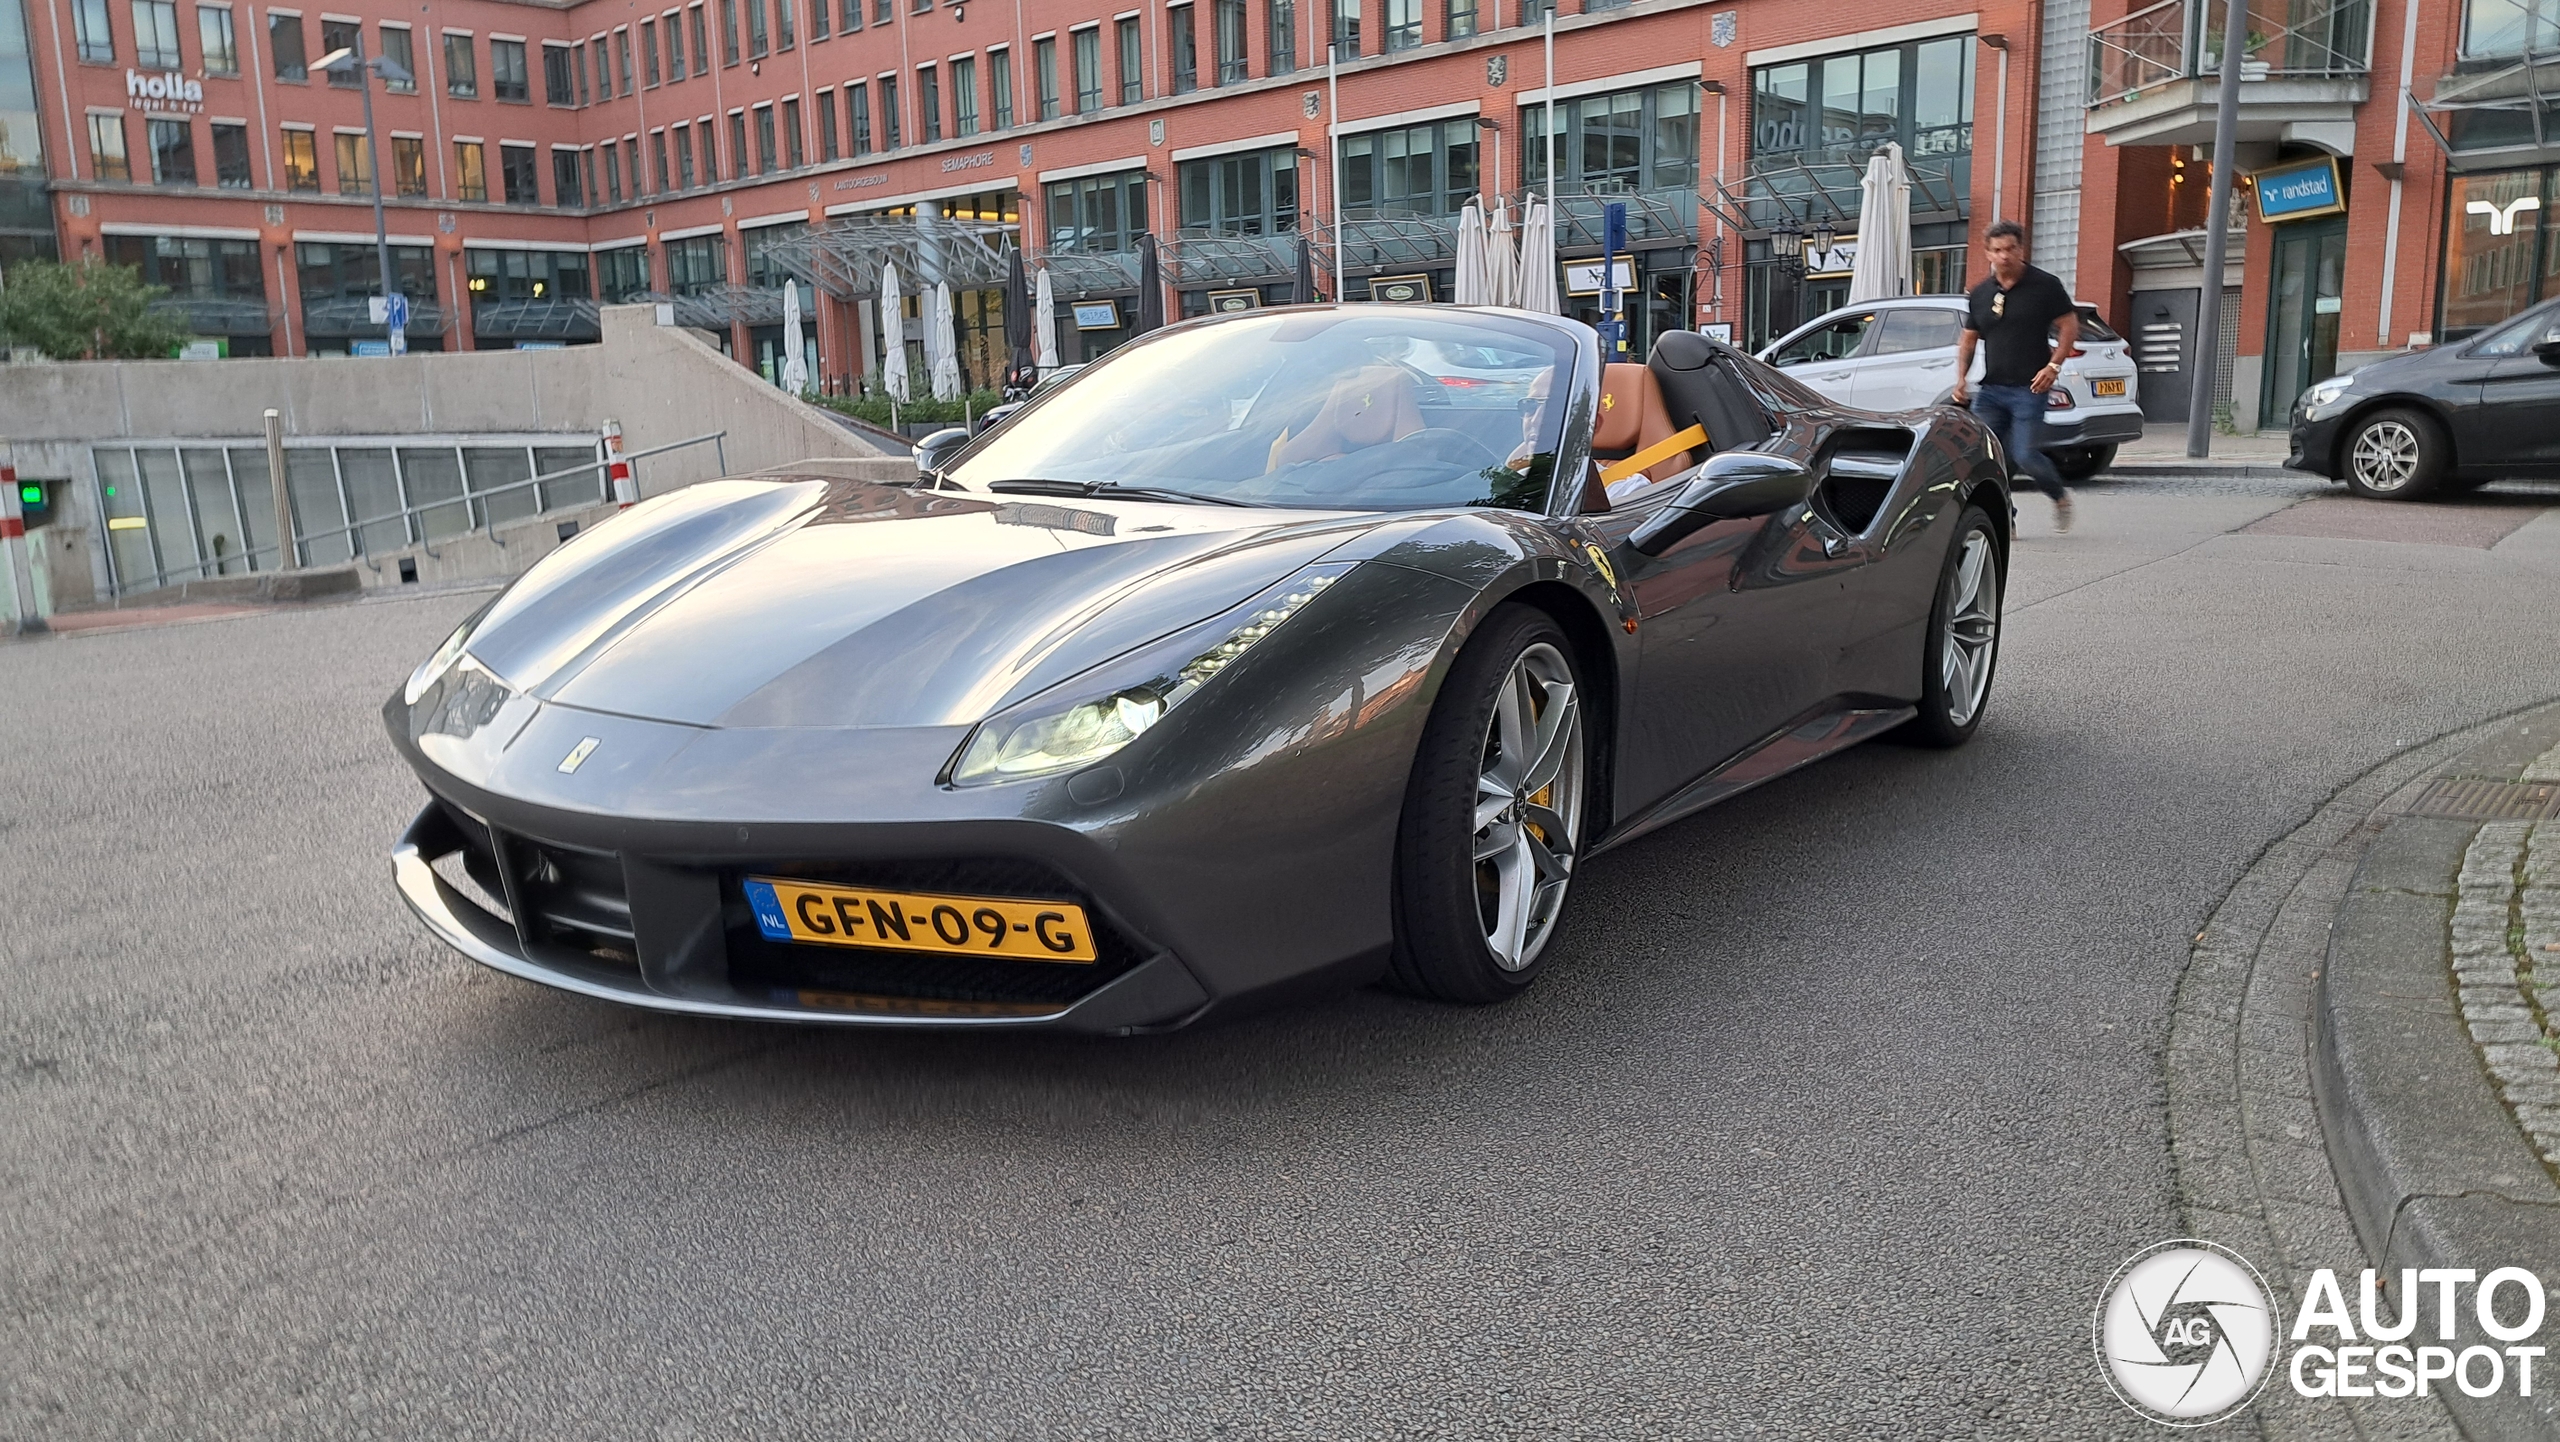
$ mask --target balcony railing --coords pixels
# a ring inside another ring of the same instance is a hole
[[[2091,109],[2135,100],[2158,86],[2219,75],[2228,6],[2218,0],[2160,0],[2090,31]],[[2370,70],[2371,0],[2245,0],[2247,37],[2240,61],[2242,81],[2362,76]]]

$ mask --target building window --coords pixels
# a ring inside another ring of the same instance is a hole
[[[765,0],[743,0],[746,11],[747,54],[749,58],[759,59],[769,54],[770,48]]]
[[[759,173],[769,174],[778,167],[775,115],[774,109],[770,104],[757,106],[754,111],[754,119],[757,167]]]
[[[1421,0],[1385,0],[1384,49],[1393,52],[1416,47],[1422,43]]]
[[[796,278],[775,256],[775,243],[805,232],[809,228],[805,222],[787,222],[745,230],[740,236],[745,285],[756,290],[779,290],[785,282]]]
[[[1276,75],[1291,73],[1296,69],[1296,47],[1295,0],[1268,0],[1270,73]]]
[[[1076,114],[1091,113],[1101,108],[1103,88],[1099,55],[1099,29],[1095,28],[1076,31],[1072,37]]]
[[[1116,44],[1119,80],[1119,104],[1124,105],[1137,104],[1143,97],[1143,60],[1139,18],[1132,17],[1116,21]]]
[[[719,154],[714,121],[705,117],[695,125],[701,157],[702,182],[707,185],[719,183],[720,177]],[[733,150],[731,158],[733,171],[743,163],[743,155]]]
[[[484,324],[482,308],[509,304],[523,306],[538,302],[591,299],[592,293],[588,257],[580,252],[567,252],[487,249],[475,247],[466,250],[466,282],[473,307],[475,326]]]
[[[529,102],[529,76],[524,42],[492,40],[490,46],[493,94],[498,101]]]
[[[747,118],[742,110],[729,115],[729,172],[732,179],[744,179],[751,174],[748,145]]]
[[[295,245],[299,288],[307,316],[315,304],[335,300],[356,301],[381,294],[381,255],[374,244],[300,242]],[[437,295],[433,247],[391,245],[392,283],[415,302],[433,303]],[[358,326],[352,333],[363,334],[363,307],[352,308]]]
[[[595,37],[587,48],[593,62],[594,96],[598,102],[612,99],[616,93],[611,64],[608,42],[604,37]],[[586,102],[586,93],[582,85],[580,96],[582,104]],[[582,69],[579,74],[582,82],[586,73]]]
[[[841,158],[840,129],[834,92],[822,89],[814,97],[818,131],[819,157],[821,163],[831,162]]]
[[[609,203],[618,204],[624,199],[617,147],[608,141],[601,148],[601,162],[603,199]]]
[[[813,43],[829,38],[831,0],[809,0],[809,38]],[[799,0],[781,0],[787,6],[797,4]]]
[[[1696,186],[1699,160],[1697,121],[1698,93],[1692,82],[1578,98],[1558,105],[1557,163],[1560,183],[1609,189],[1688,190]],[[1546,108],[1536,105],[1522,110],[1522,180],[1527,185],[1543,185],[1546,178]]]
[[[800,99],[791,96],[780,103],[780,123],[783,134],[784,161],[788,168],[797,169],[806,164],[805,144]]]
[[[589,85],[588,46],[573,44],[569,47],[574,86],[575,105],[582,108],[591,103]],[[609,99],[611,95],[610,76],[603,63],[603,50],[600,42],[594,46],[596,62],[595,82],[601,93],[600,98]]]
[[[1477,0],[1448,0],[1445,18],[1446,39],[1453,40],[1475,36],[1479,32]]]
[[[723,43],[723,65],[734,66],[741,62],[737,8],[737,0],[719,0]]]
[[[646,87],[655,88],[661,84],[661,64],[657,33],[657,23],[653,18],[640,22],[642,81]]]
[[[950,62],[955,134],[961,137],[975,136],[980,131],[979,100],[974,57],[961,57]]]
[[[458,198],[467,201],[486,201],[489,197],[485,171],[485,155],[482,143],[474,141],[455,141],[454,150]]]
[[[535,146],[503,143],[500,147],[502,172],[503,200],[510,205],[539,206],[538,164]]]
[[[688,74],[684,36],[685,12],[668,12],[665,17],[665,40],[667,48],[667,74],[670,84],[685,79]],[[700,9],[696,6],[693,12],[695,52],[693,68],[697,71],[708,71],[707,55],[701,50]]]
[[[650,146],[654,193],[666,193],[671,185],[666,133],[662,130],[651,131]]]
[[[575,91],[571,73],[570,49],[566,46],[546,43],[543,47],[546,104],[560,107],[575,107]]]
[[[1181,207],[1181,224],[1186,230],[1220,234],[1269,235],[1295,231],[1298,219],[1298,174],[1295,148],[1277,149],[1180,163],[1177,176]]]
[[[677,168],[677,184],[680,189],[691,189],[695,184],[695,163],[692,131],[690,126],[675,126],[674,134]]]
[[[293,128],[281,131],[282,159],[287,190],[301,192],[318,192],[321,188],[317,160],[316,133],[309,129]]]
[[[79,59],[84,62],[106,64],[114,63],[115,53],[107,0],[73,0],[73,11]]]
[[[1214,20],[1217,51],[1216,84],[1227,85],[1250,78],[1247,50],[1247,12],[1245,0],[1214,0]]]
[[[474,41],[470,35],[448,33],[443,36],[444,63],[446,68],[448,93],[453,98],[477,98],[477,80]]]
[[[787,51],[795,47],[794,7],[799,0],[774,0],[773,14],[776,46],[778,50]],[[756,0],[760,9],[763,0]]]
[[[1818,168],[1833,208],[1854,217],[1859,205],[1857,174],[1870,154],[1888,142],[1899,142],[1915,168],[1932,175],[1930,190],[1969,194],[1975,45],[1973,36],[1961,35],[1756,69],[1752,73],[1750,160],[1753,169],[1796,171],[1799,163]],[[1695,114],[1683,120],[1694,152]],[[1587,99],[1577,104],[1576,124],[1593,103]],[[1623,142],[1611,151],[1623,168]],[[1694,185],[1695,164],[1686,173]],[[1915,185],[1915,201],[1925,192]]]
[[[1050,249],[1067,253],[1117,253],[1134,249],[1138,238],[1148,231],[1145,170],[1134,170],[1047,185],[1046,204]]]
[[[164,287],[178,300],[244,300],[264,302],[266,295],[256,240],[217,240],[171,237],[108,236],[103,239],[108,262],[135,267],[146,284]]]
[[[367,138],[363,133],[340,131],[334,135],[336,168],[339,194],[371,195],[373,186],[372,161]]]
[[[239,70],[232,12],[227,6],[200,5],[198,9],[200,47],[205,73],[209,76],[235,76]]]
[[[1013,76],[1010,50],[1002,47],[989,50],[987,58],[993,128],[999,131],[1012,128],[1015,123]]]
[[[623,303],[650,290],[647,245],[639,244],[598,252],[595,256],[598,288],[602,301],[607,304]]]
[[[688,10],[693,72],[698,75],[707,75],[711,67],[706,12],[707,6],[697,3]]]
[[[428,194],[425,168],[423,138],[395,135],[391,140],[391,154],[395,194],[407,197],[422,197]]]
[[[102,180],[129,180],[131,176],[126,146],[124,120],[121,114],[92,114],[87,117],[94,178]]]
[[[280,81],[303,82],[307,77],[302,21],[299,15],[279,14],[271,11],[269,46],[273,59],[274,76]],[[103,0],[79,0],[83,7],[95,3],[103,16]],[[88,58],[84,41],[82,58]]]
[[[1171,9],[1169,21],[1173,92],[1177,94],[1191,93],[1198,88],[1196,7],[1189,3]]]
[[[1036,117],[1043,121],[1058,118],[1060,111],[1055,38],[1049,37],[1034,41],[1034,71]]]
[[[692,296],[728,283],[725,236],[711,233],[668,242],[664,246],[668,291],[675,296]]]
[[[933,7],[933,0],[914,0],[912,7],[912,13],[921,14],[930,12]]]
[[[625,168],[628,176],[629,193],[633,199],[639,198],[643,189],[639,139],[635,136],[626,136],[622,143]]]
[[[845,89],[847,135],[852,156],[858,157],[870,154],[873,148],[870,110],[867,84],[856,81],[848,84]]]
[[[2463,0],[2462,54],[2466,59],[2545,54],[2560,47],[2560,12],[2549,3],[2523,4],[2515,0]]]
[[[384,87],[387,93],[401,94],[416,93],[416,67],[411,30],[404,26],[385,26],[382,31],[382,55],[391,63],[397,65],[407,78],[384,77]]]
[[[921,143],[933,143],[943,139],[943,120],[941,108],[939,75],[935,66],[927,65],[918,68],[917,76],[919,83],[917,93]]]
[[[861,0],[841,0],[839,12],[839,29],[846,34],[851,34],[859,30],[862,24],[862,11]],[[813,0],[813,4],[823,4],[825,0]]]
[[[1332,45],[1335,58],[1339,60],[1357,59],[1360,53],[1361,0],[1331,0],[1330,15]]]
[[[323,59],[340,50],[361,52],[361,27],[358,23],[323,19],[321,26],[321,44]],[[353,64],[328,71],[326,83],[337,88],[357,88],[359,84],[358,70]]]
[[[135,63],[140,68],[179,69],[183,63],[179,40],[175,0],[132,0],[131,9],[135,40]]]
[[[151,119],[146,123],[152,155],[153,178],[155,185],[194,186],[198,184],[192,122],[185,120]]]
[[[894,21],[894,0],[875,0],[873,21],[875,25],[888,25]]]
[[[254,188],[246,125],[216,122],[210,126],[217,176],[217,185],[221,188],[244,189]]]
[[[1342,204],[1382,215],[1454,216],[1478,190],[1477,129],[1472,118],[1346,136],[1342,141]]]
[[[882,149],[894,151],[901,146],[901,120],[898,99],[898,83],[895,76],[885,75],[878,79]]]

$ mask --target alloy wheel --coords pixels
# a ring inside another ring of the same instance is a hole
[[[2420,464],[2420,439],[2411,426],[2395,417],[2384,417],[2359,430],[2351,448],[2350,463],[2359,484],[2376,493],[2392,493],[2406,487],[2416,475]]]
[[[1483,741],[1474,818],[1473,857],[1479,916],[1487,946],[1504,971],[1520,971],[1536,960],[1559,914],[1576,855],[1583,810],[1584,775],[1582,717],[1570,666],[1555,646],[1541,641],[1526,648],[1514,662],[1497,695]]]
[[[1940,647],[1941,689],[1947,700],[1949,722],[1958,728],[1969,724],[1983,703],[1992,673],[2000,616],[1999,575],[1989,533],[1977,528],[1966,535],[1956,567],[1949,580],[1950,592],[1945,611],[1946,634]]]

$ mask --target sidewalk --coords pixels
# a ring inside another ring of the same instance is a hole
[[[2121,445],[2109,472],[2126,476],[2210,476],[2317,480],[2308,473],[2285,470],[2282,464],[2290,449],[2288,434],[2281,430],[2263,431],[2253,435],[2212,435],[2209,458],[2198,460],[2186,455],[2186,430],[2182,422],[2149,422],[2141,439]]]

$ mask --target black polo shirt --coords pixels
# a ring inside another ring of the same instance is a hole
[[[2053,275],[2030,264],[2012,287],[2003,288],[1994,274],[1970,291],[1967,328],[1979,334],[1985,358],[1984,385],[2027,386],[2052,359],[2051,327],[2074,308],[2062,283]]]

